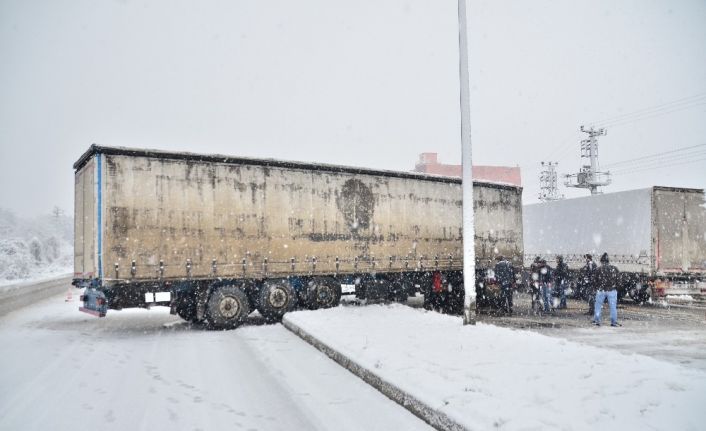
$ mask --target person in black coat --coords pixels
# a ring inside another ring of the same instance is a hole
[[[515,282],[515,270],[510,262],[501,255],[496,257],[497,262],[494,269],[496,279],[501,288],[501,306],[504,311],[509,314],[512,314],[513,302],[513,286]]]
[[[609,305],[611,326],[620,326],[617,320],[617,291],[619,283],[619,270],[615,266],[610,264],[608,255],[605,252],[600,259],[601,264],[596,273],[596,283],[597,289],[593,322],[596,326],[601,324],[601,312],[603,304],[607,299]]]
[[[541,293],[539,279],[541,264],[541,258],[537,255],[530,266],[530,273],[531,277],[530,284],[532,302],[531,305],[533,311],[540,307],[541,299]]]
[[[595,276],[596,278],[597,267],[595,263],[592,259],[592,254],[585,254],[586,264],[582,267],[581,272],[582,289],[584,294],[587,298],[589,307],[586,313],[588,315],[593,315],[595,310],[596,283]]]
[[[544,308],[544,313],[550,313],[552,310],[552,294],[553,274],[553,270],[547,263],[545,259],[542,259],[540,263],[538,280],[542,295]]]
[[[567,309],[566,292],[566,285],[568,284],[570,275],[568,265],[563,261],[563,256],[560,255],[556,257],[556,267],[554,271],[554,276],[555,288],[559,295],[560,300],[559,309]]]

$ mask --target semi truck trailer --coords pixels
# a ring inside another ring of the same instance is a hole
[[[618,291],[620,297],[628,296],[638,302],[660,297],[670,292],[701,294],[706,274],[706,209],[703,189],[680,188],[655,186],[649,188],[527,205],[523,209],[526,258],[527,266],[535,256],[544,256],[548,261],[561,254],[574,274],[574,291],[581,292],[580,268],[585,264],[584,255],[591,254],[596,262],[602,253],[607,253],[611,263],[621,271],[621,282]]]
[[[419,290],[430,305],[435,297],[448,310],[460,312],[463,302],[462,204],[460,179],[422,174],[251,158],[98,146],[93,145],[75,162],[75,286],[85,288],[81,310],[103,317],[109,309],[165,305],[187,321],[204,321],[215,328],[237,327],[255,309],[268,320],[276,320],[295,307],[319,308],[337,306],[342,294],[351,293],[362,299],[402,299]],[[521,187],[477,181],[474,185],[476,276],[479,299],[495,295],[483,281],[496,255],[502,254],[523,265]]]

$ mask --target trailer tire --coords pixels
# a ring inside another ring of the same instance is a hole
[[[239,287],[231,285],[224,285],[213,289],[207,303],[207,321],[210,327],[221,329],[228,329],[237,327],[244,321],[250,313],[250,305],[247,296],[243,290]]]
[[[368,304],[384,302],[388,300],[389,296],[390,287],[387,280],[369,275],[363,277],[360,284],[364,286],[365,298]]]
[[[196,304],[192,301],[182,298],[179,302],[176,307],[176,312],[179,317],[188,322],[193,323],[198,321],[197,317],[197,313]]]
[[[326,277],[318,277],[309,281],[306,292],[306,307],[313,310],[320,308],[331,308],[339,305],[342,293],[341,284],[332,278]]]
[[[409,290],[404,281],[399,280],[395,280],[390,283],[390,289],[388,293],[388,298],[390,301],[402,303],[406,302],[409,296]]]
[[[296,294],[293,288],[287,280],[271,280],[263,283],[258,296],[258,310],[267,322],[273,322],[280,321],[283,315],[294,308],[296,304]]]

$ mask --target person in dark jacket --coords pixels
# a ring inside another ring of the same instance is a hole
[[[544,308],[544,313],[550,313],[552,310],[552,293],[553,271],[551,267],[547,263],[545,259],[542,259],[540,263],[539,272],[539,283],[542,295]]]
[[[608,253],[604,253],[600,258],[601,265],[596,272],[596,284],[597,290],[596,294],[595,307],[593,322],[595,325],[600,326],[601,320],[601,314],[603,303],[607,298],[610,310],[611,326],[619,326],[617,319],[617,291],[619,280],[619,272],[617,268],[609,263]]]
[[[497,262],[494,269],[496,279],[501,288],[501,305],[504,311],[509,314],[512,314],[513,302],[513,286],[515,282],[515,270],[510,262],[501,255],[496,257]]]
[[[566,294],[565,290],[567,285],[569,281],[569,269],[567,264],[563,261],[563,256],[560,255],[556,257],[556,267],[554,271],[554,276],[555,288],[559,295],[560,300],[559,309],[566,309],[567,307]]]
[[[540,307],[541,299],[541,291],[539,282],[539,278],[541,265],[541,258],[538,256],[536,256],[533,262],[530,266],[530,273],[531,277],[530,284],[532,303],[531,304],[532,310],[538,309]]]
[[[592,259],[592,254],[585,254],[586,263],[581,271],[582,286],[584,294],[587,296],[588,302],[588,310],[585,314],[593,316],[595,309],[595,301],[596,291],[595,278],[597,267],[595,263]]]

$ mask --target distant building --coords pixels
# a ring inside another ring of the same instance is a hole
[[[490,166],[481,166],[473,165],[473,179],[481,181],[496,182],[516,185],[521,187],[521,174],[520,167]],[[456,177],[462,177],[462,165],[443,164],[438,163],[438,153],[421,153],[413,171],[417,172]]]

